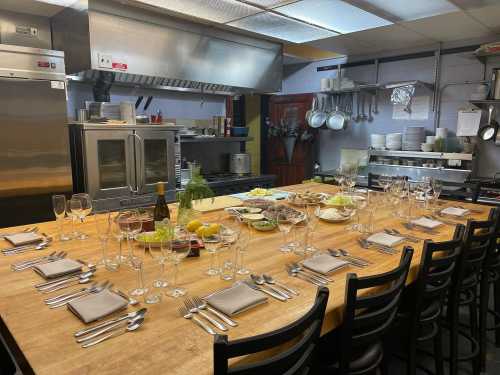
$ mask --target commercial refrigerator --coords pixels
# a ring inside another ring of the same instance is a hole
[[[33,48],[0,44],[0,211],[0,227],[24,224],[53,219],[51,195],[55,193],[72,193],[72,185],[66,110],[64,52]]]

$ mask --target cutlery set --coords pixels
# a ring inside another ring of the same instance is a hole
[[[180,316],[191,321],[199,326],[211,335],[215,335],[217,333],[209,324],[224,332],[228,330],[228,326],[235,327],[239,324],[223,313],[206,304],[206,302],[199,297],[193,296],[194,297],[184,299],[184,306],[179,306],[178,311]],[[199,315],[202,319],[198,318]]]
[[[42,233],[43,239],[40,241],[24,245],[16,246],[8,248],[2,249],[2,253],[5,255],[15,255],[24,253],[29,251],[46,249],[44,248],[49,247],[53,240],[52,236],[48,236],[44,233]]]
[[[398,250],[392,247],[380,244],[373,242],[371,242],[364,238],[358,238],[357,241],[360,246],[365,249],[375,248],[378,252],[391,255],[399,253],[398,252]]]
[[[384,232],[390,235],[402,237],[407,241],[414,243],[417,243],[421,241],[422,240],[414,236],[407,234],[403,234],[400,232],[394,229],[386,229],[388,228],[384,229]]]
[[[297,263],[289,263],[285,266],[287,271],[290,276],[298,278],[313,284],[317,286],[325,286],[329,283],[334,281],[321,274],[308,269],[303,267]]]
[[[439,233],[435,230],[419,226],[418,225],[407,222],[401,224],[407,229],[411,231],[413,231],[417,230],[422,232],[425,233],[433,235],[437,235]]]
[[[35,288],[39,291],[45,294],[60,290],[72,285],[89,283],[93,277],[96,271],[96,268],[92,268],[87,271],[82,271],[77,273],[52,280],[35,285]]]
[[[95,293],[101,292],[105,289],[110,289],[114,285],[109,282],[110,281],[106,281],[101,284],[94,283],[88,287],[53,297],[45,299],[44,302],[52,309],[62,307],[66,305],[70,302],[77,299],[90,294]]]
[[[34,226],[36,227],[32,227],[26,228],[23,230],[19,232],[7,233],[1,233],[0,235],[0,239],[2,239],[8,236],[11,236],[16,234],[25,233],[34,233],[38,231],[38,227]]]
[[[447,220],[440,216],[441,217],[437,217],[434,215],[423,215],[423,217],[424,217],[431,220],[436,220],[441,222],[444,224],[454,226],[458,224],[458,223],[451,220]]]
[[[373,263],[362,258],[357,257],[353,256],[348,252],[346,250],[340,249],[334,250],[336,249],[327,249],[328,252],[331,256],[340,258],[346,261],[350,264],[356,267],[363,268],[367,267],[368,266]]]
[[[55,251],[47,256],[39,257],[29,260],[18,262],[13,263],[11,266],[12,271],[19,272],[17,271],[22,271],[27,269],[31,269],[36,266],[39,265],[53,262],[58,260],[63,259],[67,256],[67,252],[62,251],[58,252]]]

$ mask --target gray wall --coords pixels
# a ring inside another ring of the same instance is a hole
[[[390,90],[379,91],[379,114],[374,116],[374,122],[349,123],[347,130],[340,132],[335,132],[328,130],[320,130],[318,157],[323,170],[334,169],[340,165],[340,148],[354,148],[367,149],[371,133],[379,133],[402,132],[406,126],[426,126],[427,135],[432,135],[434,127],[433,122],[434,114],[431,110],[426,121],[392,120],[393,107],[390,101]],[[316,92],[320,90],[320,79],[324,77],[336,77],[336,71],[317,72],[316,67],[334,64],[344,61],[338,59],[318,62],[305,65],[290,65],[285,67],[285,77],[282,94],[290,94]],[[427,82],[433,82],[434,76],[434,57],[428,57],[380,64],[379,71],[379,82],[386,82],[418,79]],[[469,80],[481,80],[483,76],[483,65],[473,58],[470,53],[443,55],[441,61],[441,74],[440,85],[450,82]],[[456,130],[457,110],[467,104],[470,94],[475,91],[477,86],[468,86],[448,87],[443,94],[441,106],[441,115],[439,127],[446,127],[453,136]],[[490,176],[500,170],[500,148],[491,142],[480,144],[477,150],[477,163],[476,176]],[[374,65],[365,65],[342,70],[344,75],[354,80],[369,83],[375,83],[375,70]],[[487,66],[487,77],[489,77],[493,67],[500,67],[500,58],[489,58]],[[416,95],[430,95],[432,100],[432,93],[422,88],[417,90]]]

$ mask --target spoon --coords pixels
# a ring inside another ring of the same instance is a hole
[[[75,342],[80,343],[86,342],[108,332],[113,331],[118,328],[124,325],[129,325],[127,326],[133,325],[140,320],[144,320],[145,310],[144,312],[139,313],[135,316],[131,318],[119,321],[109,325],[106,327],[98,330],[84,337],[77,338]]]
[[[333,280],[324,275],[309,269],[306,269],[299,264],[295,262],[293,262],[289,264],[300,272],[307,273],[309,277],[310,276],[317,279],[320,281],[328,283],[329,282],[333,282]]]
[[[360,260],[358,261],[364,262],[368,264],[372,264],[374,263],[370,261],[363,258],[361,258],[351,255],[347,250],[339,248],[338,250],[343,256],[352,258],[353,259]]]
[[[94,293],[98,293],[102,291],[107,288],[109,283],[108,281],[101,286],[97,286],[93,284],[88,288],[86,288],[82,291],[76,293],[72,296],[62,298],[54,301],[46,302],[47,305],[52,309],[61,307],[66,305],[74,300],[84,296],[84,295],[88,295]],[[111,284],[109,287],[113,285]]]
[[[279,289],[271,285],[267,285],[267,284],[263,277],[253,274],[249,275],[253,281],[258,285],[262,287],[263,286],[267,287],[268,288],[282,296],[288,299],[291,299],[291,296]]]
[[[36,288],[40,290],[48,289],[73,280],[73,279],[77,279],[79,278],[81,279],[93,276],[95,272],[95,270],[91,270],[70,276],[60,279],[58,279],[46,282],[35,285],[35,289]]]
[[[144,317],[145,313],[147,312],[147,308],[141,308],[141,309],[124,314],[117,318],[106,321],[95,326],[84,329],[78,331],[73,335],[76,337],[80,337],[87,334],[91,333],[94,331],[101,329],[118,322],[125,320],[134,318],[140,316]]]
[[[423,238],[407,234],[404,234],[402,233],[398,230],[393,228],[392,230],[391,228],[392,231],[398,235],[400,235],[413,238],[416,240],[420,241],[424,240]]]
[[[86,348],[92,346],[109,339],[115,337],[116,337],[128,332],[132,332],[140,328],[144,321],[144,319],[139,319],[128,325],[127,326],[125,330],[113,332],[105,336],[93,341],[91,341],[82,345],[82,348]]]
[[[91,281],[92,276],[89,276],[89,277],[77,280],[71,280],[67,283],[60,285],[50,289],[44,289],[42,290],[40,289],[41,292],[45,294],[51,293],[58,290],[66,288],[69,286],[76,284],[85,284]]]
[[[272,285],[276,285],[281,288],[288,292],[298,296],[299,294],[299,292],[273,279],[270,275],[264,274],[261,276],[264,278],[265,282]]]
[[[396,236],[400,236],[405,238],[407,241],[415,243],[419,242],[420,241],[410,236],[403,235],[400,233],[396,233],[394,230],[390,229],[386,229],[388,228],[384,229],[384,232],[390,235]]]
[[[307,275],[303,274],[298,271],[294,269],[290,266],[287,266],[287,271],[290,276],[302,279],[303,280],[313,284],[317,286],[324,286],[327,284],[325,283],[321,283],[313,279],[308,277]]]
[[[342,258],[346,261],[351,265],[361,268],[367,267],[369,265],[365,262],[363,262],[360,260],[354,259],[344,255],[339,250],[331,249],[327,249],[328,253],[332,256],[335,257]]]
[[[127,300],[129,305],[132,306],[139,304],[139,303],[140,302],[132,297],[130,297],[125,293],[117,289],[115,289],[112,291],[119,295],[123,298]]]

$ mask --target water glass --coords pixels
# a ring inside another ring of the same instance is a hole
[[[99,264],[105,268],[110,271],[117,271],[119,267],[119,264],[116,258],[109,256],[108,251],[108,246],[109,240],[112,234],[112,226],[113,222],[112,220],[111,213],[107,212],[101,215],[94,215],[94,221],[96,226],[96,230],[98,238],[101,244],[102,258]]]
[[[71,218],[72,228],[72,237],[75,238],[79,238],[80,234],[76,231],[75,224],[77,220],[79,220],[81,213],[82,208],[81,201],[76,199],[72,199],[68,201],[67,206],[67,213],[70,218]]]
[[[205,248],[210,255],[210,265],[206,272],[207,275],[212,276],[218,275],[220,271],[217,266],[217,253],[219,249],[222,245],[222,240],[218,230],[216,233],[203,233],[202,238]]]
[[[295,236],[295,242],[294,240],[295,245],[293,251],[297,255],[304,257],[306,253],[306,250],[309,245],[309,237],[310,229],[306,221],[301,222],[296,224],[294,232]]]
[[[79,210],[78,211],[78,219],[79,219],[81,223],[83,223],[86,216],[87,216],[91,213],[92,209],[92,201],[89,195],[85,193],[78,193],[72,195],[71,200],[76,200],[80,201],[81,205],[81,209]],[[81,240],[85,240],[89,237],[88,235],[82,232],[77,234],[77,238]]]
[[[53,209],[59,228],[59,237],[60,241],[67,241],[71,239],[71,237],[64,233],[64,222],[66,214],[66,197],[63,195],[53,195],[52,198]]]
[[[167,295],[176,298],[182,296],[186,294],[186,290],[178,286],[177,278],[180,264],[183,259],[187,257],[191,250],[191,235],[184,227],[177,226],[174,230],[174,238],[172,242],[171,249],[169,256],[169,260],[173,263],[174,267],[174,273],[171,288],[167,291]]]
[[[283,234],[283,244],[280,248],[280,251],[287,253],[291,251],[292,250],[287,241],[288,235],[289,234],[291,230],[293,225],[290,219],[289,215],[288,215],[284,213],[279,213],[276,218],[276,220],[278,227],[279,231]]]
[[[240,232],[238,245],[236,250],[236,254],[238,261],[236,262],[237,266],[237,273],[240,275],[248,275],[251,271],[246,267],[245,258],[246,253],[249,251],[252,237],[252,230],[250,222],[244,222]]]
[[[236,271],[237,253],[237,246],[230,245],[225,247],[224,247],[219,251],[220,273],[220,278],[225,281],[230,281],[234,279]]]

